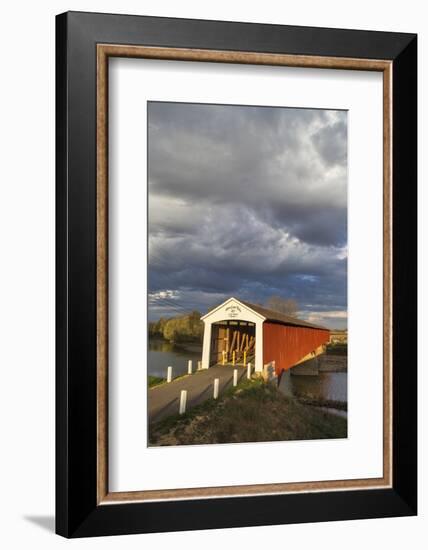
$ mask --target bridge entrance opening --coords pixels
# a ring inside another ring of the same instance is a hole
[[[254,363],[256,344],[255,332],[256,328],[254,323],[236,320],[225,320],[212,324],[212,334],[210,360],[210,366],[218,364],[223,365],[244,365],[250,362]]]

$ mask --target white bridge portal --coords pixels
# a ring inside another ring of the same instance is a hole
[[[220,363],[225,353],[229,360],[232,354],[237,364],[242,363],[244,358],[253,357],[255,372],[263,372],[263,323],[266,318],[235,298],[230,298],[225,302],[209,312],[200,319],[205,323],[202,358],[202,368],[206,369],[215,364]]]

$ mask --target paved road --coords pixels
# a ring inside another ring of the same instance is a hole
[[[148,396],[149,423],[156,422],[168,416],[177,414],[179,409],[179,402],[181,390],[187,390],[187,410],[213,396],[213,384],[215,378],[219,378],[219,395],[228,387],[232,385],[233,381],[233,367],[217,365],[195,373],[149,389]],[[238,370],[238,381],[247,373],[244,367],[235,366]]]

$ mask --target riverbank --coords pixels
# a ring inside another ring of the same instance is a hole
[[[347,412],[348,407],[347,402],[317,398],[308,397],[302,396],[297,396],[297,399],[301,404],[314,407],[321,407],[325,409],[333,409],[342,411]]]
[[[176,445],[185,445],[296,440],[347,438],[347,423],[345,419],[315,408],[283,395],[273,385],[265,384],[259,379],[249,381],[245,380],[236,388],[229,388],[218,400],[210,399],[191,409],[184,415],[171,416],[149,427],[149,446]]]
[[[149,375],[148,378],[148,387],[150,388],[161,384],[165,382],[165,379],[161,377],[153,376]]]

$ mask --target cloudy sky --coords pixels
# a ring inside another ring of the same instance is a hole
[[[231,296],[262,304],[273,294],[297,300],[300,317],[333,328],[345,328],[347,319],[347,113],[343,111],[149,102],[148,106],[149,264],[149,319],[155,319],[196,309],[202,312]]]

